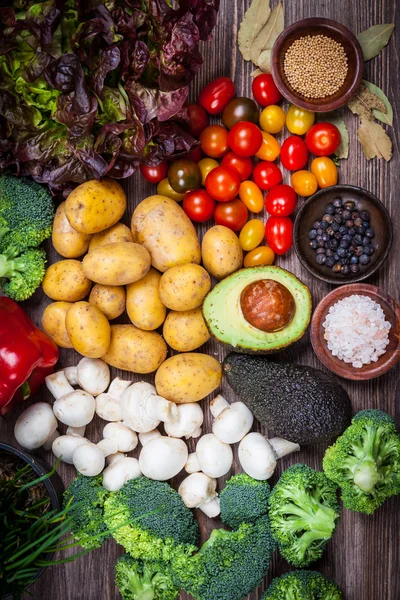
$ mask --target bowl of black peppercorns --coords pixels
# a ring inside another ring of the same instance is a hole
[[[368,191],[358,187],[349,185],[336,185],[319,191],[307,200],[301,207],[296,217],[294,227],[294,245],[296,253],[303,266],[316,277],[326,282],[338,285],[358,282],[370,277],[384,262],[390,250],[393,234],[392,222],[386,208],[378,198]]]

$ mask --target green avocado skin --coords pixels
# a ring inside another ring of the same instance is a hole
[[[314,368],[288,363],[273,362],[265,357],[231,353],[224,359],[224,370],[228,382],[238,396],[250,409],[258,420],[268,428],[269,434],[303,445],[316,444],[326,442],[339,435],[350,425],[352,410],[350,398],[344,388],[323,372]]]

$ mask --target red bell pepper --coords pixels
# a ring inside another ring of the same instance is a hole
[[[35,394],[44,381],[45,377],[53,372],[59,355],[58,347],[45,333],[38,329],[17,303],[6,297],[0,297],[0,415],[8,412],[17,401],[25,400]]]

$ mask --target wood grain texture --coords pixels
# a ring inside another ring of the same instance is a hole
[[[400,521],[399,498],[391,500],[372,517],[344,511],[334,537],[328,545],[321,561],[313,566],[335,579],[343,591],[345,600],[400,600],[400,546],[399,541]],[[393,104],[395,117],[394,128],[389,131],[394,143],[394,156],[389,164],[375,160],[366,162],[356,139],[356,118],[346,111],[345,118],[350,130],[350,157],[340,165],[340,181],[366,187],[383,200],[394,220],[396,234],[400,225],[398,197],[400,162],[397,133],[399,129],[399,75],[398,33],[400,24],[397,20],[397,27],[388,48],[380,56],[366,64],[365,78],[383,88]],[[43,577],[30,589],[30,600],[117,600],[119,596],[114,583],[114,563],[123,550],[110,540],[99,549],[73,563],[47,570]],[[238,95],[250,95],[252,65],[243,61],[236,45],[238,25],[250,0],[223,0],[213,41],[204,46],[205,61],[200,75],[192,87],[193,100],[203,84],[217,76],[230,75],[236,83]],[[286,0],[286,26],[301,18],[316,16],[336,19],[357,33],[374,24],[395,22],[396,0],[365,0],[361,2],[314,0]],[[400,366],[377,380],[356,383],[337,379],[347,390],[352,400],[354,412],[367,407],[380,408],[398,418],[400,397]],[[382,288],[398,300],[399,294],[400,256],[400,237],[396,235],[390,257],[380,271],[367,282]],[[331,290],[330,286],[310,276],[292,251],[276,263],[293,272],[311,288],[314,305]],[[314,355],[308,335],[278,358],[324,369]],[[308,447],[297,454],[282,460],[272,482],[276,481],[281,470],[298,461],[303,461],[320,470],[324,447]],[[129,198],[129,213],[125,219],[128,224],[135,205],[155,190],[137,174],[125,183]],[[266,585],[276,576],[288,570],[287,562],[276,553],[264,585],[247,598],[259,600]],[[24,307],[38,324],[44,307],[49,302],[39,291]],[[22,407],[0,421],[0,439],[13,443],[13,425]],[[96,419],[88,426],[87,435],[92,440],[100,440],[104,422]],[[60,367],[78,363],[79,356],[73,351],[61,351]],[[203,539],[207,538],[215,523],[198,513]],[[222,347],[210,342],[204,349],[221,360],[225,353]],[[74,475],[72,467],[62,464],[59,469],[66,485]],[[236,398],[224,381],[221,392],[231,401]],[[210,415],[206,409],[205,431],[210,431]],[[48,243],[50,262],[58,259]],[[43,391],[43,397],[50,402],[50,396]],[[187,600],[188,596],[182,592],[180,600]],[[127,376],[114,370],[113,375]],[[255,428],[266,433],[257,423]]]

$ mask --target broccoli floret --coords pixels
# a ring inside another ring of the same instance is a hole
[[[128,555],[123,555],[116,564],[116,584],[119,590],[123,600],[175,600],[178,596],[180,590],[174,585],[171,574],[169,564],[158,562],[147,562],[135,559]]]
[[[22,301],[28,299],[35,291],[39,286],[45,275],[46,255],[43,249],[37,248],[28,248],[20,254],[16,248],[9,247],[2,253],[0,253],[0,286],[5,294],[16,301]]]
[[[93,549],[101,546],[104,540],[110,535],[104,521],[103,514],[104,504],[109,493],[102,485],[102,476],[88,477],[79,474],[71,483],[64,493],[64,506],[71,502],[71,507],[68,512],[68,517],[72,518],[71,533],[83,548],[88,549]],[[77,503],[76,508],[72,505]]]
[[[353,419],[351,424],[332,446],[327,449],[323,461],[323,468],[327,476],[341,488],[342,500],[345,507],[351,510],[367,514],[371,514],[392,496],[400,494],[400,437],[396,430],[396,425],[391,416],[379,410],[370,409],[359,412]]]
[[[264,595],[262,596],[262,600],[342,600],[342,594],[336,583],[322,575],[321,573],[314,571],[304,571],[300,570],[287,573],[280,577],[274,579]]]
[[[115,540],[123,546],[133,557],[148,561],[169,561],[174,554],[190,554],[195,550],[198,539],[198,526],[190,509],[186,507],[177,491],[170,487],[167,483],[141,477],[129,481],[117,492],[109,496],[105,503],[105,521]]]
[[[303,464],[297,464],[290,467],[285,471],[272,491],[269,500],[269,512],[272,533],[277,541],[281,554],[288,562],[296,567],[305,567],[321,557],[326,544],[333,534],[340,514],[339,506],[337,501],[335,484],[326,477],[324,473],[316,471]]]
[[[191,557],[179,557],[172,562],[176,585],[182,588],[197,600],[241,600],[260,584],[269,567],[271,555],[276,546],[271,534],[268,516],[264,515],[252,523],[243,523],[237,530],[229,531],[218,529],[213,530],[208,541],[203,545],[199,552]]]
[[[237,474],[227,481],[225,486],[220,495],[220,500],[221,518],[224,523],[235,529],[243,522],[251,522],[268,512],[268,500],[270,492],[270,487],[268,482],[255,480],[246,474]]]

